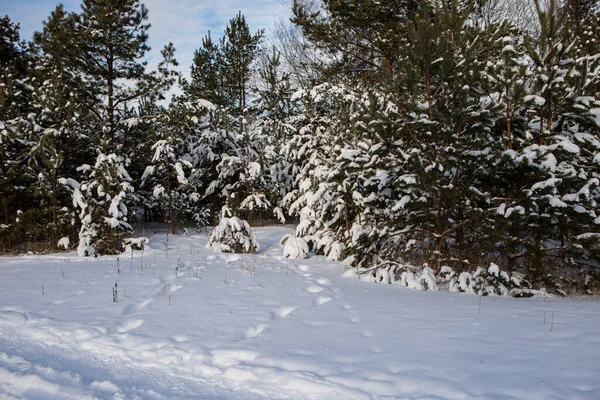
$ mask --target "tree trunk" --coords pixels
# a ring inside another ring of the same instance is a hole
[[[432,119],[432,100],[431,85],[429,73],[427,67],[424,71],[424,81],[427,93],[428,109],[428,114],[430,119]]]
[[[107,62],[108,69],[107,78],[107,84],[108,106],[107,110],[110,129],[106,134],[103,145],[105,154],[107,154],[109,150],[113,148],[114,136],[113,118],[114,110],[114,60],[112,52],[112,48],[109,48],[109,56]]]
[[[508,149],[511,150],[513,149],[512,136],[512,121],[510,116],[511,114],[510,101],[507,105],[506,112],[506,123],[507,127],[508,145]]]

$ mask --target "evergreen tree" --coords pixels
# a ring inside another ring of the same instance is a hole
[[[406,28],[415,17],[420,7],[420,0],[395,0],[383,2],[376,2],[357,0],[323,0],[320,8],[307,6],[305,2],[295,0],[293,6],[293,22],[301,27],[305,35],[314,45],[332,55],[335,60],[331,73],[349,77],[380,75],[391,77],[395,74],[399,65],[398,48],[405,44]]]
[[[577,38],[581,41],[586,39],[588,29],[594,22],[596,12],[599,11],[600,5],[596,0],[565,0],[563,7],[567,14],[568,22],[573,38]]]
[[[27,67],[29,60],[25,53],[24,43],[20,41],[19,25],[11,21],[10,17],[6,16],[0,19],[0,84],[0,238],[3,248],[9,250],[17,243],[23,240],[26,232],[22,215],[23,209],[27,210],[27,205],[23,200],[27,198],[26,194],[29,185],[35,182],[35,176],[26,168],[32,130],[36,128],[28,121],[27,116],[31,110],[31,98],[32,94]]]
[[[120,112],[128,102],[139,97],[139,93],[124,84],[124,80],[137,81],[143,77],[146,63],[143,59],[146,52],[150,49],[147,43],[149,26],[147,8],[137,0],[83,0],[81,14],[76,17],[78,22],[76,30],[77,38],[73,56],[78,68],[85,74],[92,87],[98,90],[96,104],[99,115],[98,127],[103,133],[102,142],[104,146],[103,151],[107,153],[114,151],[116,147],[115,140],[118,136]]]
[[[221,106],[227,105],[229,100],[226,96],[225,85],[224,81],[226,72],[224,65],[222,50],[217,43],[213,42],[210,32],[202,39],[202,46],[194,52],[194,60],[190,71],[191,82],[184,85],[184,89],[187,95],[197,99],[204,99],[209,101],[216,105]]]
[[[286,125],[286,120],[292,115],[291,89],[290,78],[289,74],[282,70],[281,59],[281,55],[274,47],[271,54],[265,54],[262,58],[262,64],[258,72],[259,81],[255,90],[258,98],[257,103],[255,107],[263,126],[276,141],[285,141],[290,133],[290,126]]]
[[[10,66],[22,75],[26,71],[26,65],[24,56],[25,42],[21,42],[19,31],[19,23],[13,23],[7,15],[6,15],[0,19],[0,36],[2,40],[0,44],[0,66],[4,70]]]
[[[235,17],[231,19],[229,24],[225,30],[225,35],[221,40],[220,45],[223,56],[223,66],[226,72],[224,77],[225,89],[233,114],[238,115],[244,113],[248,102],[248,98],[249,82],[251,74],[251,66],[258,54],[260,42],[264,35],[264,30],[260,30],[252,35],[244,17],[240,12]]]

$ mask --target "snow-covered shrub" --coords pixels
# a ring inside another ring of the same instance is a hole
[[[369,269],[364,269],[359,273],[369,273],[374,277],[376,282],[393,284],[397,284],[417,290],[429,291],[448,290],[454,292],[463,292],[481,295],[527,297],[533,295],[536,291],[531,290],[531,285],[524,278],[523,274],[515,272],[510,274],[501,270],[498,265],[491,263],[487,269],[479,267],[473,272],[465,271],[459,274],[448,266],[443,266],[437,276],[427,264],[420,268],[405,264],[387,261]]]
[[[150,241],[147,237],[137,237],[135,238],[125,238],[124,241],[126,248],[125,252],[133,250],[137,250],[140,251],[145,249],[145,245]]]
[[[298,259],[302,259],[306,258],[308,253],[309,249],[307,242],[303,239],[290,234],[288,234],[281,239],[280,244],[283,249],[283,256],[286,258]]]
[[[128,220],[128,208],[126,204],[129,196],[134,190],[128,173],[125,168],[122,158],[114,154],[106,155],[99,153],[94,166],[83,165],[78,169],[89,174],[87,180],[80,184],[65,180],[63,184],[73,186],[73,205],[77,209],[81,225],[79,234],[78,255],[83,256],[90,256],[98,254],[118,254],[124,250],[123,235],[133,229]]]
[[[449,291],[471,293],[480,295],[513,296],[519,296],[524,294],[523,289],[528,289],[528,282],[523,279],[523,275],[518,273],[513,273],[512,276],[508,273],[500,270],[498,265],[491,263],[487,269],[479,267],[473,272],[462,272],[457,276],[449,267],[444,272],[443,276],[438,276],[438,282],[442,281],[447,282]],[[452,276],[448,283],[447,276]]]
[[[58,242],[57,246],[60,248],[67,249],[70,247],[70,241],[69,237],[62,237]]]
[[[225,206],[221,209],[219,225],[213,230],[206,247],[212,249],[226,253],[257,253],[259,249],[259,244],[247,221],[234,216],[229,208]]]
[[[443,284],[452,280],[452,278],[456,276],[456,273],[451,267],[447,266],[442,266],[437,276],[437,280],[438,284]]]
[[[401,273],[399,282],[404,286],[408,287],[412,289],[426,291],[437,291],[438,289],[436,282],[435,276],[430,268],[426,266],[421,270],[419,271],[407,269]]]
[[[416,290],[431,291],[437,291],[438,289],[435,276],[432,269],[425,265],[422,269],[406,264],[394,262],[384,262],[368,270],[375,278],[375,282],[387,283],[391,284],[396,283]]]

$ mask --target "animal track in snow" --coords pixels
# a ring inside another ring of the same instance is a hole
[[[330,285],[330,280],[326,278],[321,277],[316,280],[317,283],[321,285]]]
[[[187,342],[190,341],[190,338],[186,336],[182,335],[173,335],[171,338],[174,342],[179,343]]]
[[[280,308],[272,311],[272,319],[283,318],[290,314],[290,313],[296,309],[296,307],[282,307]]]
[[[309,293],[318,293],[324,290],[322,287],[316,285],[312,285],[305,288],[305,291]]]
[[[258,353],[246,350],[235,350],[215,350],[211,351],[211,358],[212,364],[222,368],[228,368],[234,365],[244,362],[252,362],[258,357]]]
[[[141,301],[130,304],[125,307],[122,312],[122,315],[130,315],[135,313],[143,308],[151,302],[151,300],[146,298],[147,299],[142,299]]]
[[[136,320],[134,320],[128,321],[121,325],[121,326],[117,328],[117,332],[121,333],[125,333],[138,328],[142,325],[144,321],[140,319]]]
[[[264,324],[259,324],[259,325],[251,327],[246,328],[244,332],[245,336],[245,338],[249,338],[256,337],[268,327],[268,325]]]
[[[326,303],[332,300],[333,300],[333,298],[329,296],[321,296],[314,300],[316,305],[321,305]]]

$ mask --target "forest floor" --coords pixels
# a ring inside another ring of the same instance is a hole
[[[0,398],[51,399],[172,399],[322,399],[424,398],[429,399],[600,399],[600,301],[582,299],[482,297],[446,292],[419,292],[396,285],[376,284],[316,255],[304,260],[283,260],[279,240],[292,229],[286,226],[255,229],[262,248],[258,255],[227,255],[205,249],[206,235],[178,236],[152,235],[147,250],[117,257],[81,258],[74,253],[0,258]],[[118,302],[112,301],[116,281]]]

